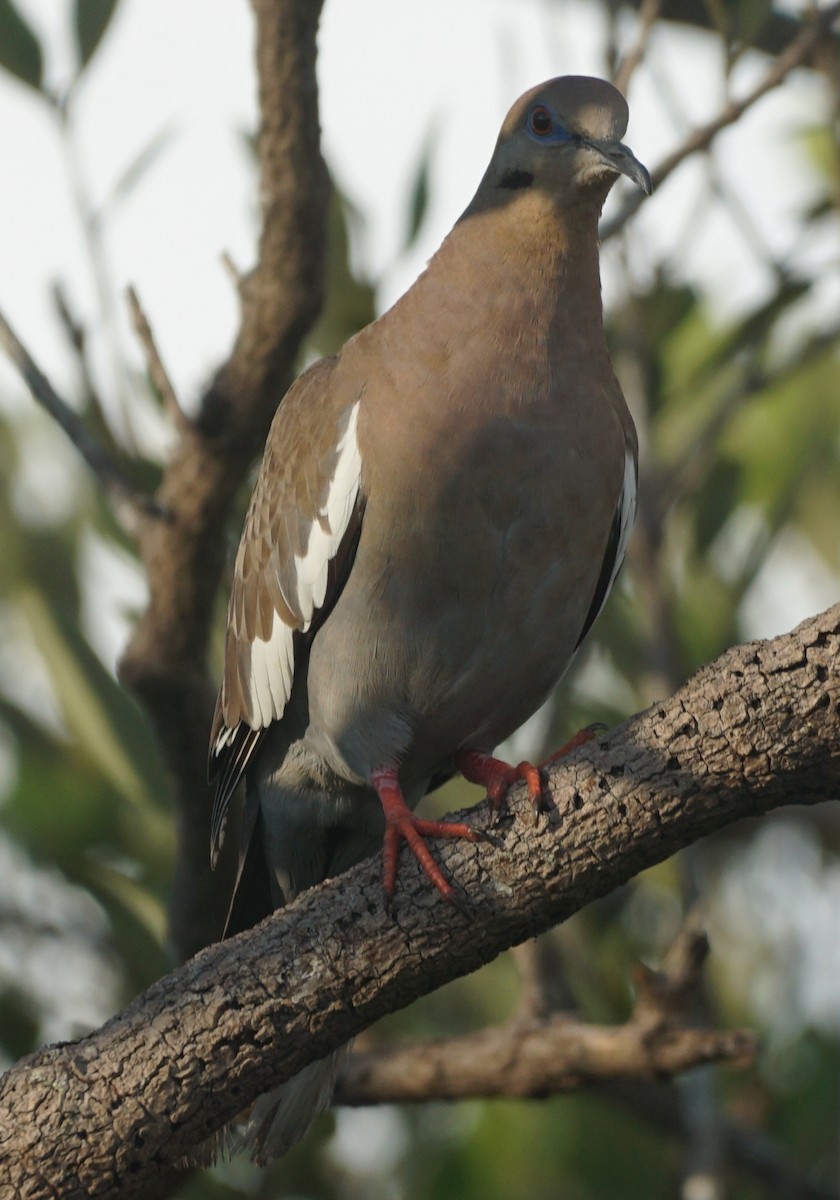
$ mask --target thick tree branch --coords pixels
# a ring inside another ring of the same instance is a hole
[[[153,501],[137,495],[117,464],[58,395],[0,314],[0,341],[39,402],[50,412],[97,475],[120,523],[137,540],[148,578],[150,598],[120,662],[121,680],[144,702],[175,784],[178,849],[171,897],[170,936],[177,958],[185,958],[220,934],[226,903],[225,875],[232,873],[233,838],[222,861],[222,878],[211,879],[207,838],[210,798],[206,776],[207,741],[215,688],[208,671],[208,649],[218,587],[227,554],[226,526],[232,503],[250,465],[263,446],[270,421],[293,376],[300,343],[322,305],[325,229],[329,182],[321,153],[315,61],[321,0],[252,0],[256,21],[256,51],[261,122],[258,146],[263,214],[258,263],[240,285],[242,318],[234,349],[203,397],[196,422],[188,422],[181,412],[136,297],[130,295],[134,319],[149,362],[150,371],[172,415],[178,439]]]
[[[327,173],[319,150],[318,96],[315,76],[319,0],[254,0],[261,128],[258,142],[263,220],[258,263],[241,285],[242,322],[232,353],[204,396],[195,423],[181,426],[178,444],[164,473],[157,498],[172,518],[145,531],[140,541],[151,596],[119,666],[125,683],[142,701],[154,726],[175,783],[179,851],[171,896],[171,934],[178,958],[192,953],[218,935],[224,915],[224,878],[211,880],[206,836],[210,807],[205,758],[215,688],[206,663],[217,590],[227,554],[226,528],[233,501],[248,468],[264,443],[269,424],[293,374],[300,342],[322,304],[325,217],[329,190]]]
[[[636,965],[636,1002],[629,1020],[621,1026],[596,1026],[557,1012],[517,1014],[505,1024],[460,1037],[358,1050],[342,1063],[334,1102],[351,1106],[500,1096],[538,1098],[605,1080],[661,1080],[704,1063],[723,1060],[745,1066],[757,1052],[756,1036],[746,1031],[721,1031],[683,1027],[687,1008],[696,994],[708,948],[707,937],[692,921],[680,933],[658,973]]]
[[[557,923],[639,872],[737,818],[756,817],[783,803],[811,804],[837,797],[840,774],[840,604],[781,638],[735,648],[691,679],[675,696],[627,722],[599,743],[587,746],[551,771],[551,807],[537,827],[527,820],[528,804],[517,790],[500,847],[456,843],[439,849],[445,868],[464,885],[476,908],[474,922],[442,904],[414,863],[405,862],[395,920],[384,915],[380,893],[380,863],[375,859],[312,891],[255,929],[206,951],[150,989],[96,1033],[77,1043],[45,1049],[9,1071],[0,1084],[0,1176],[25,1200],[60,1194],[66,1200],[85,1196],[95,1183],[97,1197],[138,1197],[157,1174],[229,1120],[259,1093],[347,1040],[386,1013],[489,961],[502,950]],[[479,826],[491,819],[484,804],[472,814]]]

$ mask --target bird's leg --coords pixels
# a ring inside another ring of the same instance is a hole
[[[501,810],[508,790],[516,781],[523,780],[527,783],[531,808],[536,817],[541,810],[543,803],[543,782],[541,772],[569,753],[593,739],[603,726],[599,724],[585,727],[538,766],[525,760],[514,766],[492,756],[478,751],[466,750],[458,752],[454,758],[454,764],[467,780],[485,787],[491,810],[497,813]]]
[[[539,767],[526,761],[514,766],[492,756],[478,751],[464,750],[455,755],[454,764],[467,780],[485,787],[491,810],[496,813],[500,811],[509,788],[520,779],[527,783],[532,808],[537,812],[541,806],[542,784]]]
[[[455,837],[477,842],[486,840],[485,835],[466,824],[425,820],[415,817],[405,800],[395,768],[381,768],[371,774],[371,782],[382,803],[386,824],[383,848],[383,885],[388,908],[392,903],[396,885],[400,844],[404,840],[437,890],[451,903],[457,903],[455,889],[446,879],[425,843],[425,837]]]

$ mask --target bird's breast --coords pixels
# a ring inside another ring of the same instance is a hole
[[[351,576],[331,616],[315,640],[310,667],[310,700],[315,718],[323,724],[355,772],[364,773],[365,761],[390,750],[404,763],[416,750],[418,776],[464,744],[490,748],[529,717],[559,678],[573,655],[595,588],[621,486],[624,456],[620,424],[607,416],[595,441],[560,408],[526,411],[513,405],[480,417],[452,409],[443,425],[410,419],[397,434],[387,434],[388,456],[376,448],[377,431],[359,422],[367,509]],[[376,469],[365,476],[365,435]],[[605,482],[594,460],[599,458],[616,479]]]

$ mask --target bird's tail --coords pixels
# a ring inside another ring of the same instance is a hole
[[[284,1154],[302,1139],[317,1116],[329,1107],[339,1065],[350,1047],[349,1043],[322,1059],[311,1063],[293,1077],[259,1097],[249,1110],[196,1147],[187,1160],[187,1165],[210,1166],[219,1160],[244,1152],[260,1165]],[[261,818],[257,813],[252,829],[245,838],[246,850],[242,858],[224,936],[229,937],[253,926],[284,903],[285,897],[276,891],[276,880],[269,874],[263,849]],[[351,862],[358,861],[373,850],[366,842],[357,847],[353,836],[343,839],[350,848]],[[306,887],[330,873],[333,862],[307,872]],[[334,869],[336,874],[350,864],[339,861]],[[289,886],[289,900],[302,889]]]
[[[329,1107],[341,1058],[349,1048],[349,1044],[333,1052],[325,1058],[312,1063],[286,1082],[260,1097],[253,1106],[246,1123],[239,1133],[239,1148],[250,1154],[252,1160],[262,1165],[274,1158],[284,1155],[290,1148],[303,1138],[315,1118]]]
[[[248,1154],[253,1161],[261,1165],[283,1155],[304,1137],[315,1118],[329,1107],[340,1061],[350,1048],[350,1042],[322,1059],[311,1063],[287,1081],[259,1097],[248,1112],[210,1138],[199,1144],[184,1162],[185,1166],[212,1166],[220,1159],[226,1159],[240,1153]]]
[[[355,822],[335,836],[335,826],[319,831],[324,836],[288,837],[272,843],[273,869],[268,867],[263,819],[256,789],[247,795],[242,835],[243,852],[224,937],[228,937],[249,928],[306,889],[327,878],[341,873],[377,850],[382,838],[381,806],[374,795],[370,803],[354,813]],[[188,1160],[194,1165],[211,1165],[219,1158],[245,1152],[259,1165],[282,1155],[302,1139],[317,1116],[329,1107],[340,1062],[351,1046],[347,1045],[312,1063],[290,1079],[258,1098],[249,1111],[198,1146]],[[302,794],[293,791],[281,795],[285,808],[302,806],[307,813],[316,810],[320,795],[315,791]],[[295,849],[290,863],[280,861],[281,853],[289,845]],[[275,800],[275,819],[285,809]]]

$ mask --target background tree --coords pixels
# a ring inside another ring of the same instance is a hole
[[[254,3],[262,133],[256,144],[262,211],[258,266],[236,282],[242,317],[234,349],[195,405],[173,389],[137,297],[130,304],[146,367],[128,367],[114,298],[125,285],[108,257],[108,231],[122,204],[143,209],[139,180],[162,168],[166,131],[145,146],[104,203],[94,204],[79,148],[86,76],[105,55],[117,4],[80,0],[70,9],[78,58],[59,91],[44,82],[43,48],[22,10],[0,3],[0,61],[53,123],[63,144],[98,295],[88,311],[76,312],[71,289],[59,280],[53,305],[76,371],[69,402],[46,396],[97,478],[84,477],[48,422],[13,398],[0,441],[3,460],[2,723],[6,780],[0,1041],[9,1062],[46,1039],[81,1033],[219,933],[225,886],[208,875],[204,758],[221,628],[217,593],[247,494],[245,480],[277,401],[297,365],[338,345],[373,314],[374,290],[350,270],[354,211],[329,191],[318,148],[313,3]],[[830,31],[835,5],[799,20],[761,7],[645,5],[600,7],[599,66],[629,91],[635,136],[647,89],[678,127],[663,155],[648,159],[660,188],[645,214],[624,199],[605,218],[608,312],[614,355],[646,446],[642,512],[623,588],[598,626],[597,638],[528,735],[547,746],[591,719],[613,722],[671,692],[699,665],[754,632],[780,632],[760,607],[779,593],[804,615],[837,595],[836,471],[838,454],[837,277],[836,43]],[[572,1012],[577,1040],[592,1052],[591,1023],[647,1035],[689,1012],[694,1024],[749,1025],[761,1032],[765,1047],[750,1069],[723,1077],[696,1070],[674,1092],[646,1081],[651,1062],[621,1074],[621,1039],[609,1044],[601,1087],[538,1105],[503,1101],[344,1112],[266,1174],[235,1161],[206,1176],[161,1177],[158,1187],[183,1196],[368,1195],[829,1196],[838,1156],[837,811],[826,807],[729,829],[652,869],[533,944],[380,1023],[342,1085],[347,1102],[440,1095],[421,1080],[413,1097],[387,1091],[378,1047],[396,1038],[462,1035],[465,1064],[490,1053],[466,1034],[499,1023],[508,1054],[528,1021]],[[727,159],[723,130],[751,122],[772,88],[791,98],[787,142],[764,140],[761,155],[810,172],[812,197],[786,247],[767,235],[762,191],[744,183]],[[149,595],[121,658],[124,691],[94,651],[97,583],[136,554],[148,576]],[[711,306],[691,251],[708,226],[706,246],[745,245],[766,281],[755,298],[728,312]],[[437,138],[418,143],[406,257],[419,254],[434,192]],[[682,116],[692,99],[669,64],[699,51],[717,62],[718,103],[697,117]],[[670,257],[641,256],[646,234],[677,207],[679,177],[695,170]],[[714,951],[701,986],[702,942],[690,913],[699,897]],[[818,111],[802,116],[798,67],[807,69]],[[475,793],[456,783],[439,800],[444,809],[473,801]],[[749,1058],[749,1041],[715,1042],[716,1056]],[[4,340],[36,391],[41,384],[8,331]],[[662,987],[634,962],[661,963],[671,944]],[[578,1061],[554,1091],[589,1077]],[[546,26],[564,19],[564,6],[545,4]],[[36,476],[44,457],[53,473],[46,489]],[[389,1056],[408,1080],[412,1059]],[[15,321],[14,293],[3,291],[7,316]],[[162,342],[177,340],[178,330],[156,328]],[[313,329],[325,277],[327,305]]]

